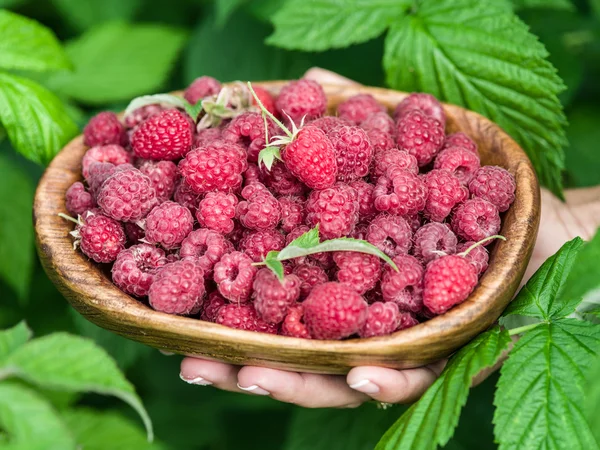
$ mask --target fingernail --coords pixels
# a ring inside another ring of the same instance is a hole
[[[374,394],[379,392],[380,390],[378,386],[367,379],[365,379],[353,384],[349,385],[349,387],[360,392],[368,394]]]
[[[175,353],[162,350],[159,350],[160,353],[166,356],[170,356],[175,355],[173,354]]]
[[[204,386],[212,385],[213,383],[201,377],[197,377],[189,378],[180,373],[180,379],[185,382],[189,384],[195,385]]]
[[[257,395],[261,395],[265,396],[270,395],[270,393],[256,385],[252,385],[247,387],[243,387],[238,384],[237,383],[238,388],[244,391],[250,392]]]

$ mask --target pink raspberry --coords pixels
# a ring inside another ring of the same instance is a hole
[[[126,128],[132,129],[144,121],[153,116],[158,114],[165,109],[159,104],[151,104],[136,109],[129,114],[124,118]]]
[[[304,310],[302,304],[298,303],[289,307],[288,312],[281,326],[281,335],[292,337],[307,339],[311,339],[311,337],[306,326],[303,321]]]
[[[457,146],[453,146],[441,151],[434,160],[434,169],[446,169],[453,173],[463,184],[467,185],[480,166],[480,161],[478,155],[463,147]]]
[[[156,198],[156,194],[151,182],[150,178],[135,168],[116,172],[106,179],[98,191],[97,202],[105,214],[116,220],[124,222],[135,222],[145,217],[158,202]]]
[[[327,107],[327,98],[321,86],[316,82],[311,80],[301,79],[302,80],[293,81],[283,87],[276,101],[276,107],[282,117],[289,116],[298,126],[302,119],[306,121],[322,116],[325,112]]]
[[[262,195],[271,194],[269,190],[265,185],[259,182],[254,182],[256,183],[251,183],[245,186],[241,191],[241,195],[244,200],[249,200],[253,197],[258,194]]]
[[[196,104],[200,100],[204,98],[216,95],[221,91],[221,85],[218,80],[208,76],[204,76],[197,78],[188,86],[184,92],[184,98],[191,104]]]
[[[438,100],[432,95],[424,93],[412,93],[401,102],[397,106],[394,113],[395,120],[398,121],[405,117],[411,110],[418,110],[422,112],[426,115],[435,119],[445,128],[446,116],[442,106]]]
[[[256,85],[253,85],[253,89],[256,95],[259,99],[267,111],[274,115],[277,115],[277,111],[275,105],[275,100],[271,94],[266,89]],[[256,101],[253,97],[252,104],[258,106]]]
[[[173,198],[176,202],[186,207],[195,215],[201,199],[201,195],[195,192],[188,183],[184,179],[180,179],[177,183],[174,191]]]
[[[436,258],[443,256],[442,253],[447,255],[456,253],[457,249],[457,237],[446,224],[436,222],[432,222],[424,225],[416,231],[414,236],[413,255],[425,264]]]
[[[300,299],[306,298],[314,287],[329,281],[329,278],[324,269],[317,265],[306,263],[301,263],[294,266],[293,273],[301,280],[300,291]]]
[[[423,305],[422,294],[424,269],[422,265],[415,257],[408,255],[398,255],[393,259],[399,270],[397,273],[391,266],[386,265],[383,271],[383,275],[381,281],[381,291],[383,299],[388,302],[394,302],[403,311],[410,311],[418,314],[422,309]]]
[[[89,187],[89,191],[94,199],[96,200],[100,189],[103,183],[112,175],[117,171],[117,166],[115,166],[111,163],[106,163],[94,162],[90,165],[88,177],[86,177],[86,181]],[[126,170],[134,167],[129,164],[125,164],[118,166],[120,170]]]
[[[447,148],[455,146],[459,146],[463,147],[477,155],[478,153],[477,144],[469,137],[465,134],[461,132],[457,132],[446,136],[442,149],[443,150]]]
[[[366,130],[367,134],[373,148],[374,154],[376,154],[379,152],[391,149],[396,147],[396,142],[393,136],[385,132],[375,128],[370,128],[372,129]]]
[[[248,200],[240,201],[236,208],[236,216],[244,227],[254,230],[266,230],[275,228],[281,219],[281,207],[277,199],[269,192],[266,189],[256,192],[252,195],[244,194],[255,187],[258,184],[253,184],[245,187],[242,191],[242,196]]]
[[[294,304],[299,297],[300,293],[300,279],[295,275],[286,275],[281,282],[274,273],[269,268],[265,268],[258,271],[254,280],[253,286],[254,292],[254,304],[258,314],[263,320],[270,323],[277,324],[282,322],[287,314],[289,307]]]
[[[90,165],[95,162],[107,162],[117,166],[123,164],[132,163],[132,157],[130,153],[125,150],[122,146],[115,144],[109,144],[107,145],[101,145],[90,148],[83,157],[82,162],[82,171],[84,178],[88,178]]]
[[[264,166],[260,168],[260,178],[265,185],[274,193],[278,195],[300,195],[305,191],[305,187],[301,181],[293,175],[291,171],[287,168],[285,164],[277,160],[273,165],[269,171]]]
[[[175,109],[169,109],[151,117],[139,125],[132,134],[131,143],[134,152],[139,158],[158,160],[174,160],[183,157],[191,148],[193,137],[193,130],[188,116],[180,111]]]
[[[278,198],[281,208],[281,229],[285,232],[289,232],[298,226],[304,223],[305,215],[305,201],[302,197],[292,196],[286,196]]]
[[[371,144],[365,131],[359,127],[355,126],[341,126],[331,131],[328,136],[334,148],[337,162],[337,179],[340,181],[352,181],[364,177],[368,175],[373,155],[373,149]]]
[[[381,105],[371,94],[357,94],[347,99],[338,105],[337,108],[338,116],[351,122],[356,125],[358,125],[370,116],[376,113],[385,112],[386,110],[385,106]]]
[[[112,268],[112,279],[115,285],[125,292],[138,297],[142,297],[147,296],[151,285],[158,270],[164,266],[167,262],[164,251],[151,245],[145,244],[138,244],[124,250],[119,253]]]
[[[349,183],[349,186],[357,192],[359,207],[359,220],[363,221],[367,221],[373,218],[377,213],[374,204],[374,197],[373,193],[375,186],[362,180],[359,180]]]
[[[340,126],[350,125],[351,123],[347,120],[339,117],[333,116],[324,116],[310,122],[310,125],[318,128],[322,130],[326,134],[328,134],[336,128]]]
[[[380,176],[377,181],[377,184],[373,192],[374,202],[375,208],[379,211],[386,211],[396,215],[412,216],[422,211],[425,207],[427,195],[427,187],[423,181],[416,175],[405,170],[401,169],[387,172],[392,176]]]
[[[407,254],[412,246],[412,232],[410,227],[406,220],[399,216],[395,216],[382,213],[375,218],[368,226],[366,240],[377,247],[382,251],[392,258],[400,254]]]
[[[262,146],[264,149],[265,130],[264,121],[261,114],[257,112],[245,112],[231,120],[222,133],[223,139],[237,144],[243,147],[247,150],[253,142],[258,139],[262,139]],[[276,132],[275,127],[271,121],[267,119],[269,138],[274,136]],[[252,158],[253,163],[258,159]],[[254,156],[258,157],[258,153]]]
[[[398,123],[397,132],[397,143],[399,148],[406,151],[416,157],[419,165],[421,167],[431,162],[442,146],[444,139],[444,129],[440,122],[433,118],[427,116],[419,110],[413,110],[406,113]]]
[[[394,332],[399,327],[400,312],[397,305],[391,302],[386,303],[382,302],[376,302],[368,306],[368,312],[366,321],[359,331],[359,337],[364,338],[388,335]]]
[[[272,230],[257,231],[250,233],[242,238],[239,244],[238,249],[246,254],[255,262],[260,262],[264,260],[267,254],[271,251],[279,251],[283,249],[285,245],[285,238],[278,230],[270,229]]]
[[[84,144],[90,147],[112,144],[123,144],[126,140],[126,131],[114,112],[105,111],[99,113],[92,117],[84,129]]]
[[[154,187],[158,201],[162,203],[170,199],[173,195],[179,175],[177,167],[172,161],[154,161],[148,160],[142,162],[139,166],[139,170],[150,178],[153,187]]]
[[[374,288],[378,281],[381,271],[381,266],[380,259],[376,256],[358,252],[334,252],[333,257],[334,261],[337,266],[336,277],[337,281],[350,287],[361,295]]]
[[[129,222],[124,223],[124,227],[126,236],[129,243],[136,244],[145,237],[145,230],[135,223]]]
[[[483,199],[477,197],[466,201],[457,207],[453,214],[451,224],[454,231],[459,237],[467,241],[479,241],[487,237],[498,234],[501,226],[501,221],[497,207],[493,204]],[[484,245],[489,245],[493,241],[489,241]]]
[[[253,163],[249,163],[247,168],[243,175],[244,180],[243,184],[245,186],[256,182],[260,182],[261,175],[261,171],[257,165]]]
[[[109,263],[114,261],[125,246],[126,238],[122,225],[115,220],[102,214],[96,214],[88,211],[80,218],[80,222],[75,231],[71,233],[76,239],[75,244],[80,246],[82,252],[90,258],[99,263]]]
[[[227,300],[222,297],[217,291],[212,291],[208,296],[208,297],[204,303],[200,318],[205,321],[211,322],[215,322],[219,312],[220,308],[228,304]]]
[[[148,295],[150,304],[155,310],[170,314],[187,315],[198,311],[201,306],[205,292],[203,269],[197,260],[190,259],[186,259],[169,263],[163,266],[154,277],[154,280],[150,287]]]
[[[430,221],[442,222],[450,213],[455,206],[468,198],[469,193],[467,189],[454,174],[444,169],[434,169],[424,175],[423,179],[428,189],[427,199],[424,214]]]
[[[478,275],[480,275],[486,271],[488,267],[489,259],[489,254],[487,250],[482,244],[478,246],[473,248],[464,258],[474,266]],[[470,247],[476,243],[473,241],[467,241],[469,242],[462,243],[458,245],[456,252],[461,253],[465,251]]]
[[[417,160],[414,156],[405,151],[402,151],[395,148],[379,152],[374,155],[373,164],[373,168],[371,172],[371,177],[376,180],[379,177],[386,174],[388,170],[390,170],[395,167],[399,169],[406,170],[412,174],[417,175],[419,171]]]
[[[152,244],[158,244],[167,249],[172,249],[180,246],[181,243],[192,230],[194,221],[189,209],[177,203],[171,201],[167,201],[152,209],[146,218],[145,223],[145,239]]]
[[[326,189],[312,191],[308,197],[306,206],[307,216],[306,220],[309,225],[315,227],[318,223],[320,236],[324,239],[332,239],[341,237],[350,234],[358,221],[359,209],[358,197],[356,191],[347,185],[342,183],[337,183],[333,186]]]
[[[270,324],[259,317],[253,304],[227,304],[219,309],[215,322],[222,325],[232,328],[248,331],[262,332],[272,334],[277,334],[277,324]]]
[[[503,168],[496,166],[483,166],[475,173],[468,186],[472,196],[484,199],[494,204],[500,212],[505,212],[515,200],[515,193],[516,185],[515,180],[512,174]]]
[[[475,267],[464,258],[456,255],[448,255],[435,260],[429,263],[425,271],[423,282],[423,301],[425,306],[434,314],[442,314],[454,306],[461,303],[466,300],[477,284],[478,279]]]
[[[191,232],[183,241],[181,245],[180,253],[181,259],[190,258],[197,259],[204,271],[205,278],[208,278],[212,276],[213,269],[215,264],[220,261],[223,256],[233,250],[233,245],[224,237],[220,233],[206,229],[199,229]]]
[[[304,320],[311,337],[318,339],[343,339],[359,332],[366,320],[368,312],[368,306],[364,299],[352,288],[337,282],[327,282],[313,288],[307,299],[303,302],[304,310]]]
[[[378,130],[391,136],[391,137],[395,137],[396,133],[396,125],[394,121],[386,112],[382,111],[381,112],[377,112],[370,115],[364,120],[360,124],[361,128],[367,131],[374,129]]]
[[[196,218],[201,226],[225,234],[232,232],[234,228],[234,224],[235,210],[238,203],[237,197],[233,194],[228,194],[221,192],[208,192],[204,198],[200,202],[196,214]]]
[[[253,264],[253,260],[247,255],[238,251],[233,252],[223,255],[220,261],[215,264],[213,277],[216,284],[221,295],[230,301],[239,303],[248,301],[252,292],[253,282],[257,269]]]
[[[202,129],[197,132],[194,138],[193,144],[193,148],[201,147],[210,144],[212,141],[222,139],[222,129],[218,128],[205,128],[207,129]]]
[[[74,182],[67,190],[65,196],[66,209],[71,214],[76,215],[81,215],[85,212],[95,207],[96,203],[90,193],[86,191],[84,185],[80,182]]]

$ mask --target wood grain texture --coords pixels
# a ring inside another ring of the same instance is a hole
[[[73,249],[69,232],[73,225],[58,217],[57,213],[66,212],[64,198],[66,189],[81,177],[81,159],[86,150],[81,136],[76,138],[61,151],[49,166],[39,184],[34,202],[34,219],[38,252],[47,274],[77,311],[97,325],[126,337],[162,350],[243,365],[254,365],[300,371],[323,373],[346,373],[350,368],[361,365],[375,365],[396,368],[410,368],[430,363],[449,355],[494,323],[513,296],[521,280],[535,243],[540,218],[540,195],[538,182],[530,161],[519,146],[495,124],[480,115],[452,105],[443,105],[448,116],[447,132],[463,131],[477,142],[483,163],[506,167],[515,176],[517,183],[516,201],[504,215],[501,233],[508,241],[493,244],[489,268],[468,300],[445,314],[417,326],[389,336],[341,341],[325,341],[307,340],[236,330],[191,318],[168,315],[156,311],[122,292],[112,284],[107,272]],[[408,94],[384,89],[356,86],[325,86],[331,113],[342,100],[358,93],[369,93],[391,110]],[[284,82],[258,83],[274,93],[278,92]]]

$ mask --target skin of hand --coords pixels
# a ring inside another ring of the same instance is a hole
[[[343,408],[356,407],[366,401],[375,400],[387,403],[409,403],[417,400],[438,377],[446,364],[445,360],[421,368],[401,370],[367,366],[354,368],[345,376],[324,375],[294,372],[250,366],[240,367],[223,363],[188,357],[182,360],[180,376],[182,380],[195,385],[210,385],[224,390],[257,395],[267,395],[277,400],[310,408],[332,407]],[[542,190],[542,209],[541,224],[533,254],[524,279],[528,279],[546,259],[557,251],[563,243],[577,236],[587,239],[591,239],[600,223],[600,187],[569,190],[565,192],[566,202],[562,202],[546,190]],[[352,85],[357,83],[334,73],[317,67],[306,72],[305,77],[322,83],[346,85]],[[479,384],[502,363],[477,375],[473,385]]]

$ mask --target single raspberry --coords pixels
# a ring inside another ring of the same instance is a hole
[[[465,186],[472,178],[475,173],[480,167],[480,161],[478,155],[463,147],[459,146],[453,146],[441,151],[434,160],[434,169],[446,169],[453,173]]]
[[[333,116],[324,116],[310,122],[310,125],[321,129],[324,133],[328,134],[336,128],[340,126],[350,125],[351,123],[347,120],[339,117]]]
[[[338,116],[349,121],[354,124],[358,125],[373,114],[386,111],[385,106],[381,105],[371,94],[357,94],[340,103],[337,107]]]
[[[191,259],[185,259],[165,264],[158,272],[155,276],[148,294],[150,304],[155,310],[170,314],[187,315],[197,312],[201,306],[205,292],[203,269],[198,261]]]
[[[197,259],[204,271],[204,275],[208,278],[212,276],[213,269],[215,264],[220,261],[223,256],[233,250],[233,245],[224,237],[220,233],[206,229],[199,229],[191,232],[183,241],[181,245],[180,253],[181,259],[190,258]]]
[[[135,223],[129,222],[124,223],[124,227],[125,233],[127,237],[128,242],[132,244],[138,244],[140,240],[145,237],[145,230]]]
[[[289,307],[288,312],[281,326],[281,335],[298,338],[311,339],[311,337],[306,326],[303,321],[304,307],[299,303]]]
[[[150,178],[153,187],[154,187],[158,201],[163,202],[169,200],[173,195],[179,175],[177,167],[172,161],[157,161],[145,160],[139,166],[139,170]]]
[[[195,192],[188,183],[183,179],[181,179],[177,182],[173,196],[174,201],[188,208],[193,215],[195,215],[200,201],[201,199],[201,195]]]
[[[427,187],[423,181],[416,175],[405,170],[401,169],[387,172],[392,176],[380,176],[377,181],[377,184],[373,191],[374,203],[375,208],[379,211],[386,211],[395,215],[412,216],[422,211],[425,207],[427,195]]]
[[[350,287],[361,295],[374,288],[378,281],[381,271],[381,266],[380,259],[376,256],[358,252],[334,252],[333,259],[337,266],[336,277],[337,281]]]
[[[90,147],[112,144],[116,144],[120,145],[126,142],[126,131],[114,112],[105,111],[99,113],[92,117],[84,129],[84,144]]]
[[[151,285],[158,270],[164,266],[167,262],[164,251],[151,245],[145,244],[139,244],[122,251],[118,255],[112,269],[112,279],[115,285],[125,292],[138,297],[143,297],[147,295]]]
[[[260,194],[262,195],[271,194],[268,188],[263,184],[259,182],[255,182],[247,185],[242,189],[241,193],[241,197],[245,200],[250,200],[256,195]]]
[[[419,165],[421,167],[431,162],[442,146],[444,139],[444,129],[440,122],[433,118],[429,117],[419,110],[412,110],[405,114],[398,123],[397,132],[397,143],[399,148],[408,152],[416,157]]]
[[[350,234],[358,221],[359,211],[358,195],[356,191],[348,185],[341,183],[337,183],[333,186],[326,189],[312,191],[308,197],[306,207],[307,215],[306,222],[311,226],[319,225],[319,233],[323,239],[332,239],[341,237]]]
[[[82,171],[84,178],[88,178],[90,165],[94,162],[106,162],[111,163],[116,166],[123,164],[132,163],[132,155],[121,146],[117,144],[110,144],[106,145],[101,145],[90,148],[84,155],[82,161]]]
[[[349,183],[349,186],[357,192],[359,207],[359,221],[367,221],[373,218],[377,214],[377,210],[375,209],[373,191],[375,186],[362,180],[359,180]]]
[[[257,269],[253,264],[253,260],[247,255],[238,251],[234,251],[224,255],[219,262],[215,264],[213,278],[217,286],[220,293],[231,302],[245,302],[249,300],[251,295],[253,282]]]
[[[193,148],[201,147],[206,145],[215,140],[222,139],[222,129],[218,128],[205,128],[207,129],[202,129],[198,131],[194,138]]]
[[[167,201],[152,209],[145,219],[145,239],[152,244],[158,244],[167,249],[172,249],[180,246],[181,243],[192,230],[194,221],[189,209],[177,203],[171,201]]]
[[[355,126],[341,126],[331,131],[328,136],[334,148],[336,157],[337,167],[337,179],[340,181],[352,181],[364,177],[368,175],[373,155],[373,149],[371,144],[365,131],[359,127]]]
[[[366,240],[377,247],[382,251],[392,258],[400,254],[407,254],[412,246],[412,231],[407,221],[403,218],[399,216],[395,216],[382,213],[375,218],[368,226]]]
[[[105,214],[117,220],[125,222],[135,222],[145,217],[158,202],[156,198],[156,194],[151,182],[150,178],[135,168],[116,172],[106,179],[98,191],[97,202]]]
[[[188,86],[184,92],[184,98],[191,104],[195,104],[201,99],[218,94],[221,90],[221,85],[219,81],[209,76],[203,76],[198,78],[197,78]]]
[[[386,303],[382,302],[376,302],[368,306],[368,311],[367,318],[363,326],[359,331],[359,337],[364,338],[388,335],[394,332],[399,327],[400,312],[397,305],[391,302]]]
[[[254,304],[258,314],[265,321],[276,324],[281,323],[287,314],[289,308],[299,298],[301,280],[295,275],[287,275],[281,282],[278,278],[270,269],[265,268],[258,271],[255,277],[253,285],[254,293]]]
[[[301,280],[300,291],[300,299],[306,298],[314,287],[329,281],[329,278],[324,269],[317,265],[306,263],[301,263],[294,266],[293,273]]]
[[[374,154],[376,154],[379,152],[391,149],[396,147],[396,141],[393,136],[385,132],[375,128],[370,128],[372,129],[367,130],[367,135],[371,144],[373,148]]]
[[[244,183],[243,181],[244,186],[252,183],[259,182],[261,177],[261,172],[259,168],[256,164],[249,163],[247,168],[243,175]]]
[[[299,179],[311,189],[323,189],[331,186],[335,183],[337,174],[337,167],[335,151],[328,137],[318,128],[308,125],[301,129],[298,133],[294,141],[287,145],[283,150],[282,157],[286,166],[291,172],[295,176]]]
[[[247,331],[264,332],[264,333],[277,334],[277,325],[268,323],[260,318],[257,313],[253,304],[227,304],[219,309],[215,322],[228,327]]]
[[[80,222],[75,231],[71,233],[76,239],[75,244],[80,246],[82,252],[90,258],[99,263],[109,263],[114,261],[125,246],[126,238],[122,225],[115,220],[102,214],[98,214],[88,211],[80,218]]]
[[[276,101],[276,107],[282,117],[288,116],[298,125],[303,119],[306,121],[322,116],[325,112],[327,107],[327,99],[322,87],[316,81],[302,79],[301,80],[293,81],[283,87]]]
[[[500,212],[506,211],[515,200],[515,193],[516,185],[515,180],[512,174],[503,168],[496,166],[482,166],[474,175],[472,179],[469,183],[469,190],[473,197],[481,198],[494,204]]]
[[[271,94],[266,89],[256,85],[253,85],[253,89],[256,95],[260,101],[267,111],[274,115],[277,115],[277,112],[275,104],[275,100]],[[258,106],[255,99],[253,97],[253,105]]]
[[[454,174],[444,169],[434,169],[424,175],[423,179],[428,189],[427,199],[424,214],[429,220],[439,222],[443,221],[451,212],[454,206],[466,200],[469,194],[468,190]]]
[[[453,214],[451,224],[454,231],[459,237],[467,241],[479,241],[487,237],[498,234],[501,225],[501,221],[497,207],[486,200],[477,197],[466,201],[457,207]],[[489,240],[485,245],[490,245],[493,241]]]
[[[395,167],[399,169],[406,170],[412,174],[417,175],[419,171],[417,159],[412,155],[407,152],[393,148],[388,150],[382,151],[375,154],[373,160],[373,167],[371,172],[371,176],[375,181],[379,177],[386,174],[388,170],[390,170]]]
[[[446,136],[442,149],[443,150],[447,148],[455,146],[459,146],[463,147],[472,152],[478,155],[477,144],[469,137],[465,134],[461,132],[457,132]]]
[[[113,174],[115,170],[115,166],[111,163],[105,163],[93,162],[90,166],[88,176],[85,178],[89,188],[89,192],[93,195],[91,196],[96,200],[100,188],[106,179]]]
[[[234,118],[225,128],[222,133],[222,138],[226,140],[238,144],[247,150],[255,139],[262,139],[261,149],[264,148],[265,130],[264,121],[262,115],[257,112],[245,112]],[[268,118],[267,122],[269,138],[273,136],[276,132],[273,124]],[[250,161],[257,162],[258,152]]]
[[[482,245],[479,245],[470,250],[468,254],[463,257],[474,266],[478,275],[480,275],[486,271],[488,267],[489,259],[489,254],[486,248]],[[459,244],[456,251],[457,253],[461,253],[465,251],[470,247],[476,243],[473,241],[469,241],[464,243]]]
[[[386,112],[382,111],[381,112],[377,112],[370,115],[364,120],[360,124],[361,128],[367,131],[372,129],[376,129],[389,135],[394,138],[396,134],[396,125],[394,121]]]
[[[422,294],[424,269],[422,265],[415,257],[408,255],[398,255],[393,260],[400,271],[396,271],[390,266],[386,266],[383,271],[383,275],[381,281],[381,293],[384,301],[396,303],[401,310],[419,313],[422,309],[423,305]]]
[[[420,323],[413,313],[405,311],[400,311],[400,315],[399,324],[397,331],[399,331],[405,329],[410,328],[419,324]]]
[[[448,255],[435,260],[429,263],[426,268],[423,281],[423,301],[425,306],[434,314],[442,314],[454,306],[461,303],[466,299],[476,286],[478,279],[475,267],[464,258],[456,255]]]
[[[204,303],[200,318],[205,321],[211,322],[215,322],[219,312],[220,308],[228,304],[227,300],[222,297],[217,291],[212,291],[208,296],[208,297]]]
[[[136,109],[129,114],[124,118],[125,126],[130,129],[134,128],[141,123],[151,117],[160,113],[165,109],[159,104],[151,104]]]
[[[286,196],[278,198],[281,209],[281,229],[285,232],[290,232],[296,227],[304,223],[305,217],[305,201],[302,197],[294,196]]]
[[[131,145],[136,156],[146,159],[161,160],[174,160],[183,157],[191,148],[193,137],[193,130],[188,116],[180,111],[175,109],[169,109],[151,117],[139,125],[135,130],[131,138]]]
[[[196,218],[201,226],[225,234],[232,232],[234,228],[234,224],[235,210],[238,203],[237,197],[233,194],[228,194],[221,192],[208,192],[204,198],[200,202],[196,214]]]
[[[90,193],[86,191],[84,185],[80,182],[74,182],[67,190],[65,196],[65,202],[67,211],[74,216],[81,215],[85,212],[95,207],[96,203]]]
[[[368,312],[368,306],[364,299],[354,290],[348,286],[337,282],[329,282],[314,287],[307,299],[303,302],[304,312],[304,320],[311,337],[318,339],[343,339],[359,332],[366,320]]]
[[[256,192],[251,195],[245,194],[259,185],[264,187],[262,184],[257,183],[246,186],[242,191],[242,196],[248,200],[240,201],[236,208],[236,216],[242,225],[248,229],[257,230],[266,230],[275,228],[281,219],[281,207],[277,199],[265,188]]]
[[[274,193],[278,195],[300,195],[305,191],[305,187],[301,181],[293,175],[283,162],[277,161],[272,166],[270,170],[267,170],[263,165],[260,169],[260,178],[265,185]]]
[[[271,251],[279,251],[283,249],[285,245],[285,238],[278,230],[270,229],[272,230],[256,231],[251,233],[243,237],[238,245],[238,249],[246,254],[255,262],[260,262],[264,260],[267,254]]]
[[[436,222],[432,222],[424,225],[416,231],[413,241],[413,255],[425,264],[441,256],[456,253],[457,249],[457,237],[446,224]]]
[[[442,106],[438,100],[432,95],[424,93],[412,93],[401,102],[397,106],[394,113],[395,120],[398,121],[405,117],[411,110],[418,110],[422,112],[426,115],[435,119],[445,128],[446,116]]]

